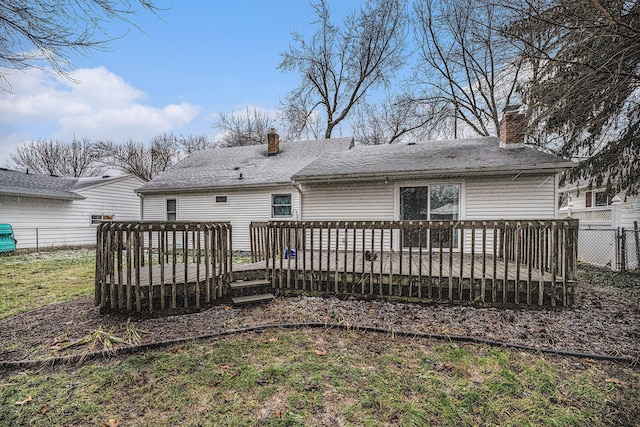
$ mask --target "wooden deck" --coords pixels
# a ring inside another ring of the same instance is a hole
[[[388,275],[443,277],[453,277],[467,279],[482,279],[549,281],[563,281],[563,274],[538,268],[529,269],[528,265],[524,263],[518,263],[489,255],[462,255],[463,263],[459,253],[450,253],[426,252],[421,255],[415,254],[410,256],[406,251],[392,253],[386,252],[380,253],[374,252],[371,260],[367,260],[365,254],[361,252],[342,252],[320,253],[316,250],[313,254],[307,252],[297,252],[295,257],[289,258],[276,257],[275,268],[286,270],[301,270],[319,272],[327,272],[368,273]],[[239,266],[240,269],[261,266],[266,266],[266,261]],[[272,260],[267,261],[272,264]],[[528,273],[530,269],[530,278]]]
[[[141,311],[197,309],[230,296],[231,283],[235,280],[267,279],[265,292],[352,296],[359,298],[379,297],[424,302],[450,302],[468,304],[547,306],[571,306],[575,299],[577,223],[573,220],[489,221],[367,222],[272,222],[251,224],[251,255],[254,263],[232,266],[233,250],[230,225],[226,223],[104,223],[99,226],[96,259],[95,302],[102,310]],[[418,246],[405,249],[408,244]],[[295,256],[286,256],[295,251]]]
[[[268,278],[273,288],[284,293],[308,291],[335,294],[351,294],[355,296],[385,296],[413,298],[427,302],[460,302],[541,305],[570,305],[573,301],[575,283],[564,279],[562,274],[542,269],[531,269],[525,264],[519,264],[491,256],[462,256],[458,253],[431,253],[411,256],[407,253],[375,253],[370,257],[360,252],[332,253],[308,252],[297,252],[295,257],[286,258],[278,257],[252,263],[234,265],[232,274],[242,279]],[[227,294],[227,285],[220,280],[206,279],[204,264],[175,264],[155,265],[138,269],[132,269],[131,274],[126,270],[107,278],[107,283],[114,283],[117,288],[124,286],[143,293],[148,299],[166,301],[166,305],[181,305],[189,295],[200,300],[197,304],[211,303]]]
[[[388,296],[414,298],[432,301],[541,305],[572,305],[575,293],[575,283],[567,279],[554,265],[537,268],[488,255],[461,255],[457,253],[440,253],[436,252],[411,255],[405,251],[392,253],[387,252],[375,253],[371,257],[361,252],[340,252],[322,253],[297,252],[295,258],[278,257],[244,267],[251,268],[267,264],[271,269],[272,287],[286,291],[312,291],[369,296]]]
[[[197,309],[206,304],[210,304],[224,295],[230,279],[232,254],[231,245],[231,228],[228,223],[150,222],[109,222],[101,224],[98,228],[96,256],[95,303],[104,311],[113,310],[142,312],[169,309],[174,310]]]

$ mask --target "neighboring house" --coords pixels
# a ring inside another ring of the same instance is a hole
[[[564,202],[559,211],[559,218],[570,216],[580,221],[578,256],[579,261],[599,266],[610,267],[614,270],[636,269],[640,267],[640,206],[640,197],[636,195],[629,195],[624,192],[616,194],[608,193],[605,188],[591,189],[588,181],[582,181],[559,188],[559,193]]]
[[[571,162],[524,145],[522,115],[509,111],[503,120],[501,134],[505,136],[503,142],[493,137],[373,146],[354,146],[351,138],[330,139],[278,144],[278,136],[273,131],[269,136],[269,145],[213,149],[195,153],[137,190],[143,198],[143,220],[229,220],[233,227],[233,247],[237,250],[249,250],[249,222],[254,221],[279,220],[341,220],[556,219],[558,210],[558,181],[560,172],[576,165]]]
[[[17,243],[17,249],[25,249],[96,244],[96,225],[102,221],[117,220],[140,220],[140,199],[133,190],[145,182],[131,175],[78,178],[59,177],[4,169],[0,169],[0,223],[7,223],[12,225]]]

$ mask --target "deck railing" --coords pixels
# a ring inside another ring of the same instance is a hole
[[[145,311],[198,308],[224,296],[232,271],[232,256],[231,225],[226,223],[163,222],[104,222],[97,227],[95,293],[95,304],[106,310]]]
[[[570,219],[558,220],[508,220],[372,222],[368,221],[312,222],[296,221],[251,223],[251,245],[253,261],[265,260],[274,287],[283,291],[296,290],[368,295],[394,296],[443,301],[460,301],[503,304],[507,303],[537,305],[571,305],[574,299],[577,262],[577,239],[578,221]]]

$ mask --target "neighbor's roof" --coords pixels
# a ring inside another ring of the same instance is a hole
[[[526,173],[546,171],[553,172],[575,167],[575,163],[530,147],[508,149],[500,148],[498,137],[480,137],[467,139],[432,141],[415,144],[399,144],[368,146],[357,146],[346,152],[323,157],[297,172],[293,177],[294,181],[307,182],[317,182],[341,180],[367,180],[372,179],[459,176],[497,175],[514,173]]]
[[[135,191],[141,193],[153,193],[169,191],[251,187],[256,187],[291,183],[291,177],[298,171],[317,159],[338,153],[345,153],[353,144],[353,137],[296,142],[279,142],[280,151],[277,155],[267,156],[267,145],[257,145],[237,147],[216,148],[195,152]]]
[[[30,197],[57,199],[62,200],[81,200],[86,198],[76,192],[93,186],[126,178],[128,176],[109,176],[80,178],[62,177],[24,172],[4,169],[0,169],[0,194],[4,195]]]

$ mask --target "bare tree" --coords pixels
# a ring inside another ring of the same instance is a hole
[[[358,109],[356,117],[353,124],[355,140],[359,143],[365,145],[391,144],[405,140],[419,141],[428,139],[432,139],[441,134],[441,129],[447,115],[447,105],[442,102],[418,102],[409,94],[389,95],[379,103],[373,104],[367,104]]]
[[[98,148],[101,154],[102,161],[106,164],[127,173],[137,176],[147,182],[177,162],[181,155],[178,144],[177,138],[172,134],[164,134],[153,138],[149,144],[130,140],[123,144],[116,144],[111,141],[103,141],[98,144]]]
[[[447,102],[450,106],[450,117],[454,122],[454,137],[457,137],[459,124],[463,124],[479,135],[499,134],[499,121],[504,107],[517,102],[517,90],[526,63],[512,44],[501,31],[504,24],[501,5],[482,0],[420,0],[415,3],[414,25],[419,56],[415,82],[424,89],[423,99],[429,102]]]
[[[406,12],[406,0],[367,0],[359,12],[350,14],[339,28],[331,22],[329,9],[325,0],[321,0],[313,4],[318,19],[314,24],[318,26],[317,32],[307,41],[301,33],[293,32],[293,42],[288,52],[283,53],[279,69],[299,73],[301,80],[299,86],[288,94],[283,102],[283,110],[290,126],[289,134],[302,136],[307,130],[309,120],[320,114],[324,123],[324,137],[329,139],[337,125],[347,118],[354,107],[363,102],[369,92],[389,83],[398,69],[405,64]]]
[[[244,115],[232,113],[228,115],[221,113],[218,119],[213,126],[221,132],[220,141],[220,146],[242,146],[263,144],[267,142],[266,137],[270,129],[274,126],[274,122],[269,115],[254,108],[251,110],[247,108]]]
[[[68,143],[51,139],[43,139],[27,142],[17,147],[11,157],[16,166],[38,173],[73,177],[94,176],[99,175],[106,169],[100,163],[100,156],[95,144],[87,138],[78,139],[74,138]]]
[[[155,14],[158,9],[151,0],[97,0],[77,1],[55,0],[3,0],[0,4],[0,66],[15,69],[38,68],[44,60],[56,73],[63,74],[69,69],[70,59],[73,55],[82,54],[94,49],[104,49],[115,36],[110,36],[105,24],[117,21],[132,24],[131,18],[141,9]],[[0,73],[0,80],[6,80],[5,76]]]
[[[315,110],[309,109],[307,100],[299,99],[299,102],[282,104],[278,110],[277,115],[279,121],[283,124],[283,128],[285,133],[284,139],[288,140],[315,139],[321,139],[324,133],[323,124],[321,121],[320,114]]]
[[[197,151],[212,148],[216,146],[215,142],[208,139],[206,135],[190,135],[186,136],[180,135],[178,138],[178,144],[179,148],[182,153],[187,155]]]

